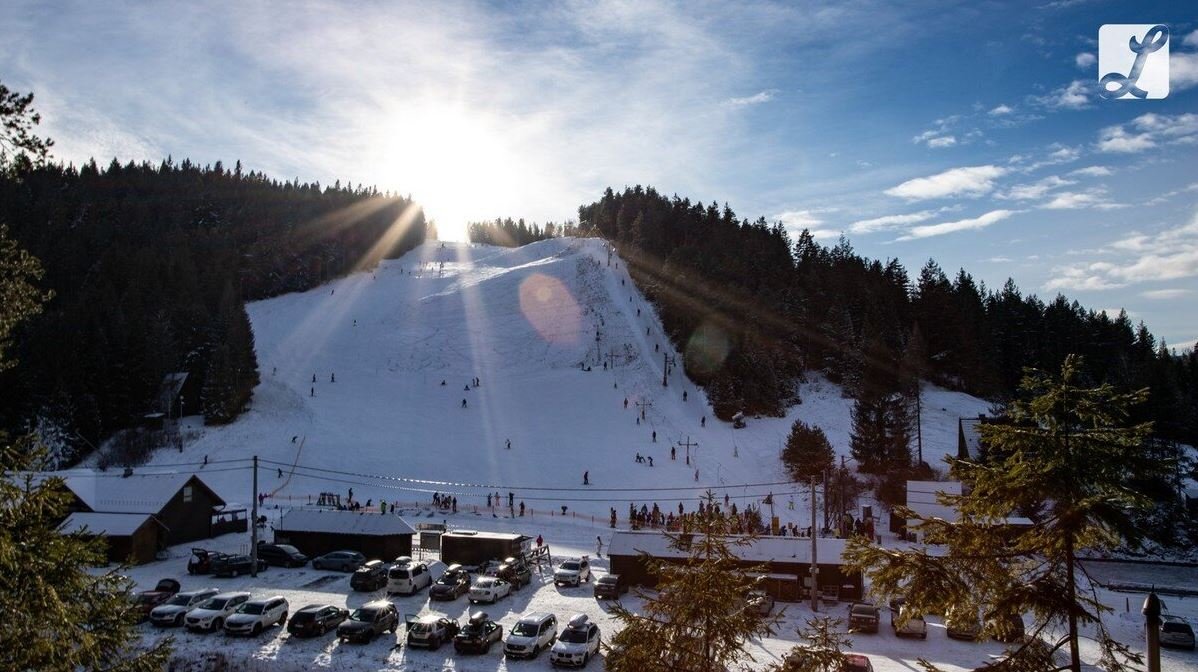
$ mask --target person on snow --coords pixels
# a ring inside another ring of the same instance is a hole
[[[470,385],[466,385],[465,387],[464,385],[464,391],[470,391],[471,388]]]
[[[705,419],[706,421],[705,415],[701,417],[701,427],[705,427]]]
[[[597,544],[596,557],[602,559],[602,554],[603,543],[601,537],[602,536],[597,536]]]
[[[671,446],[671,452],[670,450],[671,460],[675,460],[676,458],[676,448],[673,446]]]
[[[688,397],[687,391],[684,390],[683,392],[682,399],[684,402],[687,401],[687,397]]]
[[[314,388],[313,386],[310,390],[310,397],[314,397]]]
[[[585,485],[589,485],[589,471],[584,471],[583,478],[583,484]]]
[[[464,397],[461,402],[461,408],[465,409],[466,407],[467,409],[467,401]]]
[[[653,467],[653,458],[652,456],[648,456],[648,463],[650,467]]]
[[[352,487],[348,489],[348,500],[351,501],[353,500],[353,491]]]
[[[536,546],[539,550],[543,545],[543,539],[542,537],[539,533],[535,541],[536,545]]]
[[[655,429],[652,433],[652,441],[655,442],[656,442],[656,433]]]
[[[316,381],[316,374],[314,373],[312,377],[312,381],[310,382],[315,383]]]
[[[330,376],[330,381],[331,383],[335,383],[335,373],[331,373]]]
[[[623,403],[624,408],[627,409],[629,402],[628,398],[626,397],[625,396]]]
[[[487,493],[486,498],[486,505],[489,509],[491,506],[492,499],[490,493]]]
[[[519,504],[519,516],[522,517],[525,515],[525,504],[522,500]]]
[[[293,436],[290,443],[295,444],[297,441],[298,436],[297,435],[293,435]]]
[[[446,380],[443,379],[440,384],[442,386],[446,386],[447,383]]]
[[[509,507],[513,506],[514,504],[514,493],[510,492],[509,491],[508,497],[509,503]]]
[[[511,442],[509,437],[506,441],[506,446],[505,444],[506,449],[510,450],[511,448]]]
[[[280,467],[277,470],[277,476],[280,480],[281,479],[283,475]]]
[[[451,498],[451,510],[453,513],[457,513],[458,509],[456,496]]]

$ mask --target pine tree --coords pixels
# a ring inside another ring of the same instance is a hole
[[[843,650],[853,645],[847,634],[840,630],[843,623],[840,619],[824,617],[807,619],[806,626],[798,630],[799,638],[807,643],[793,648],[783,656],[782,662],[769,668],[769,672],[843,672],[847,658]]]
[[[805,484],[812,478],[821,478],[826,471],[834,466],[835,457],[834,452],[823,430],[816,426],[807,425],[799,418],[793,424],[781,457],[792,479]]]
[[[870,339],[864,355],[863,378],[852,412],[851,452],[862,473],[881,474],[907,468],[911,465],[910,442],[910,417],[900,368],[893,355],[877,337]]]
[[[1081,626],[1090,626],[1100,647],[1104,668],[1113,672],[1136,669],[1141,657],[1113,638],[1103,623],[1103,614],[1110,611],[1077,579],[1079,554],[1137,545],[1142,537],[1133,516],[1153,506],[1153,501],[1134,487],[1172,468],[1168,461],[1155,459],[1143,446],[1151,430],[1149,423],[1128,424],[1131,409],[1146,400],[1147,390],[1119,394],[1108,385],[1085,387],[1080,383],[1081,361],[1070,355],[1056,377],[1028,370],[1021,385],[1024,398],[1009,407],[1010,424],[989,423],[981,426],[982,439],[989,449],[986,462],[953,461],[954,470],[969,487],[965,495],[941,499],[959,511],[959,521],[929,520],[920,525],[930,543],[947,545],[947,555],[931,555],[920,549],[895,551],[852,541],[846,555],[850,565],[865,572],[879,597],[902,594],[915,612],[942,613],[952,605],[978,604],[986,617],[983,636],[994,635],[1004,618],[1032,612],[1036,623],[1030,631],[1035,645],[1010,649],[993,670],[1061,669],[1043,665],[1058,651],[1068,648],[1069,668],[1075,672],[1081,670],[1078,643]],[[1007,528],[1005,519],[1022,511],[1033,511],[1034,526],[1024,529]]]
[[[606,657],[606,669],[617,672],[717,672],[754,660],[746,649],[748,639],[771,635],[779,617],[763,616],[754,609],[746,608],[746,596],[756,583],[747,573],[761,570],[757,568],[741,569],[734,550],[754,542],[753,536],[729,537],[730,520],[721,514],[695,515],[679,534],[667,534],[670,548],[686,555],[686,561],[673,564],[642,553],[642,559],[657,582],[655,593],[643,593],[644,604],[639,612],[634,612],[619,602],[611,610],[623,628],[611,639],[612,645]],[[709,511],[715,506],[715,495],[709,491],[706,496]]]

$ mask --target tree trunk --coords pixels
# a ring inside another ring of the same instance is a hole
[[[1068,618],[1070,654],[1070,672],[1081,672],[1078,624],[1076,609],[1075,557],[1073,535],[1069,534],[1066,538],[1066,561],[1068,600],[1070,612]]]

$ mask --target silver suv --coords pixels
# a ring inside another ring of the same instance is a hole
[[[504,647],[505,656],[513,658],[536,658],[542,650],[550,649],[557,640],[557,620],[553,614],[542,612],[537,612],[523,615],[507,636]]]
[[[227,635],[249,635],[256,636],[261,633],[264,628],[277,624],[281,626],[286,624],[289,607],[287,600],[279,595],[267,598],[262,598],[250,600],[244,603],[231,615],[225,620],[224,630]]]

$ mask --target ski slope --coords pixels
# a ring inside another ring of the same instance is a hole
[[[428,243],[400,258],[309,291],[249,304],[261,377],[249,411],[229,426],[201,428],[179,454],[159,453],[157,464],[231,460],[257,455],[264,461],[331,470],[323,473],[272,464],[260,470],[260,490],[282,505],[330,490],[363,501],[428,501],[434,491],[456,495],[461,507],[486,505],[486,494],[498,491],[539,512],[567,510],[604,518],[614,506],[624,521],[629,501],[692,509],[706,488],[744,503],[775,493],[783,519],[805,520],[804,494],[795,493],[796,509],[786,506],[791,489],[778,456],[795,416],[822,427],[838,453],[848,456],[851,403],[836,386],[815,377],[800,390],[804,402],[783,418],[752,418],[742,430],[715,419],[704,394],[675,367],[663,388],[663,354],[682,360],[665,337],[654,309],[634,287],[623,262],[598,239],[553,239],[514,249],[456,243]],[[956,449],[957,417],[985,412],[986,402],[929,386],[925,392],[923,426],[925,459],[933,464]],[[252,494],[248,470],[209,465],[199,470],[228,501],[247,501]],[[654,458],[654,467],[634,461],[637,453]]]

